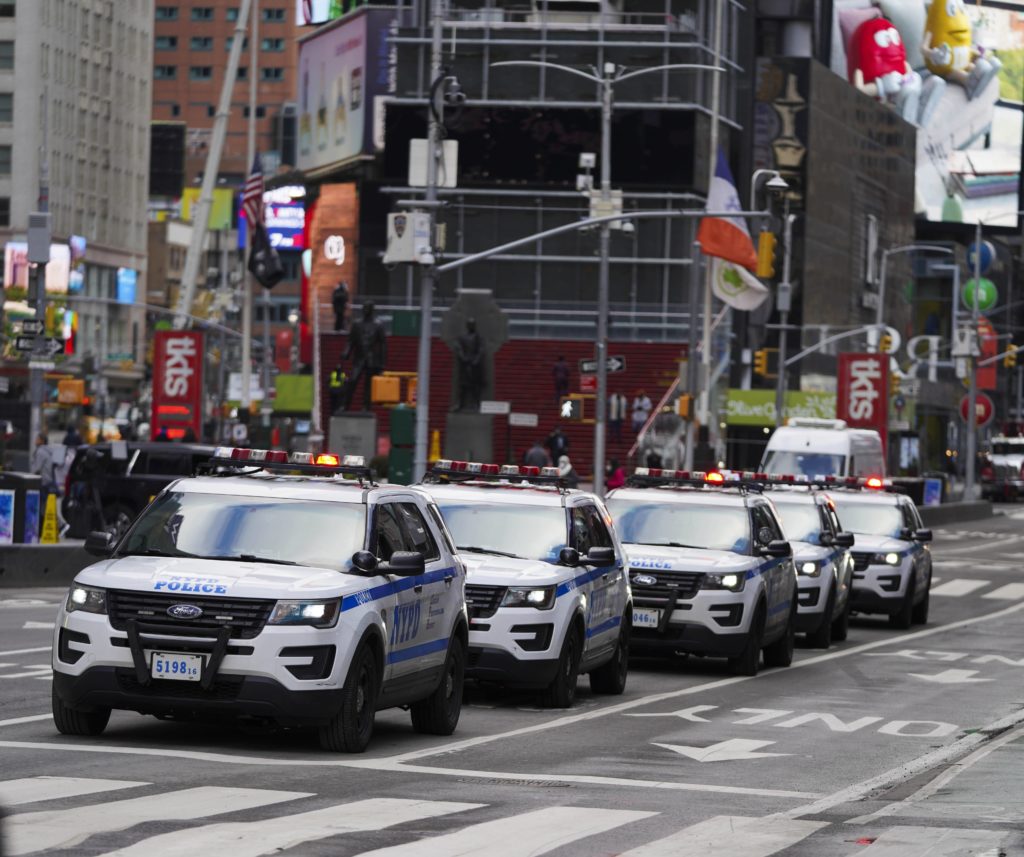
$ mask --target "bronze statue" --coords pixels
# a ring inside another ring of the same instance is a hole
[[[471,318],[466,321],[466,332],[459,336],[455,343],[454,352],[458,369],[458,390],[457,399],[453,406],[452,411],[479,410],[481,398],[481,392],[484,386],[484,364],[485,350],[483,340],[477,331],[476,320]]]
[[[373,302],[366,302],[362,308],[362,319],[352,324],[345,352],[342,359],[352,359],[353,369],[346,386],[344,397],[344,410],[351,410],[352,400],[360,379],[364,378],[364,410],[370,410],[372,379],[383,371],[386,360],[386,335],[382,326],[374,319],[375,306]]]

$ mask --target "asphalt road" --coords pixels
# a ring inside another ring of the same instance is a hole
[[[217,851],[236,857],[284,852],[300,855],[401,855],[407,857],[562,855],[809,857],[1024,854],[1024,603],[1024,509],[1011,515],[936,531],[931,622],[908,632],[893,632],[883,620],[855,619],[848,640],[826,652],[800,648],[792,668],[763,671],[756,679],[731,677],[720,661],[634,662],[626,695],[613,699],[591,695],[584,679],[578,706],[570,712],[543,711],[530,696],[475,690],[452,739],[417,737],[403,711],[383,712],[369,753],[354,757],[325,755],[310,735],[296,733],[252,735],[233,728],[163,722],[133,714],[115,713],[105,734],[95,740],[59,737],[49,718],[49,642],[58,590],[6,591],[0,598],[0,804],[6,808],[3,854],[206,855]]]

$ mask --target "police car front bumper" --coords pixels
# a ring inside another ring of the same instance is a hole
[[[753,612],[747,602],[757,596],[748,585],[747,590],[735,593],[722,590],[701,590],[688,599],[677,598],[667,607],[666,598],[634,592],[634,613],[631,634],[631,644],[635,652],[665,653],[680,652],[726,657],[738,656],[746,644]],[[657,626],[646,624],[656,619]]]
[[[799,576],[797,593],[798,603],[798,609],[795,628],[798,633],[809,633],[817,630],[825,619],[825,611],[827,607],[829,594],[827,585],[831,583],[831,578],[823,575],[817,578],[806,576]]]
[[[504,607],[490,615],[471,619],[469,629],[469,648],[466,674],[468,678],[524,687],[544,687],[554,678],[565,630],[573,618],[573,607],[567,600],[558,599],[551,610]]]
[[[854,571],[851,594],[851,611],[863,613],[893,613],[899,609],[905,594],[907,580],[910,574],[910,567],[905,559],[899,566],[892,566],[887,564],[873,565],[862,571]]]

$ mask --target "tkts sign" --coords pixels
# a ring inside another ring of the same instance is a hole
[[[880,433],[884,450],[887,444],[889,363],[890,357],[886,354],[856,354],[844,353],[839,355],[838,366],[838,381],[836,415],[838,419],[845,420],[850,427],[874,429]]]
[[[203,352],[203,333],[190,331],[157,331],[155,335],[154,352],[151,434],[154,439],[166,428],[169,439],[181,439],[190,428],[197,439],[201,435],[202,426]]]

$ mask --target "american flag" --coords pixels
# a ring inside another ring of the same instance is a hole
[[[260,157],[258,152],[255,157],[249,177],[244,187],[242,199],[242,209],[248,225],[251,229],[255,224],[263,222],[263,206],[264,180]]]

